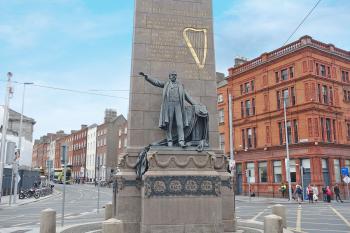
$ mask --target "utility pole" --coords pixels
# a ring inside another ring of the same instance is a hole
[[[234,218],[234,222],[236,222],[235,215],[235,164],[234,155],[233,136],[233,131],[232,112],[232,96],[230,93],[228,97],[229,99],[228,103],[229,105],[229,125],[230,143],[230,169],[232,178],[233,202],[233,208]],[[233,231],[236,231],[236,224],[234,224],[234,228]]]
[[[2,136],[1,143],[0,172],[0,202],[1,204],[2,190],[2,185],[4,169],[4,165],[6,144],[6,137],[8,125],[8,117],[9,102],[10,96],[13,92],[11,84],[12,73],[8,71],[7,76],[8,80],[7,81],[7,85],[5,93],[5,102],[3,115],[3,119]]]
[[[64,225],[64,221],[65,203],[65,195],[66,181],[66,177],[67,159],[67,145],[65,144],[61,146],[61,161],[64,165],[63,174],[63,188],[62,205],[62,209],[61,224],[62,228]]]
[[[287,129],[287,125],[286,108],[286,99],[283,95],[283,100],[284,118],[285,131],[286,149],[286,170],[288,186],[289,196],[289,201],[293,200],[292,199],[291,181],[290,173],[289,148],[288,134]]]
[[[97,213],[99,213],[100,199],[100,157],[97,157],[97,173],[98,171],[97,177],[98,191],[97,206]]]
[[[18,175],[19,163],[19,159],[22,154],[22,145],[23,127],[23,115],[24,109],[25,91],[26,85],[31,85],[35,83],[31,82],[26,82],[24,83],[23,84],[22,100],[21,113],[19,130],[18,152],[18,157],[16,156],[15,160],[14,165],[16,169],[13,168],[14,171],[15,169],[15,175],[14,173],[15,179],[14,177],[15,182],[14,189],[14,198],[13,203],[16,203],[17,198],[18,186]]]

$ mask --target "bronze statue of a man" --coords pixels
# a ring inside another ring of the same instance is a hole
[[[146,81],[157,87],[163,88],[162,101],[160,112],[159,125],[160,128],[166,130],[167,143],[169,147],[173,146],[173,136],[172,131],[174,123],[175,121],[176,125],[176,129],[178,138],[178,142],[181,147],[186,147],[184,135],[184,128],[189,126],[185,111],[185,100],[192,105],[196,104],[192,99],[186,92],[182,84],[177,81],[177,76],[176,72],[171,72],[169,75],[169,81],[162,81],[151,78],[146,75],[142,72],[138,73],[144,77]]]

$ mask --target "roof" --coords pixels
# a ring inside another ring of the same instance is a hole
[[[264,53],[260,56],[256,58],[246,62],[241,65],[234,67],[229,68],[229,76],[235,76],[245,72],[282,57],[300,50],[308,47],[316,49],[330,54],[346,60],[350,61],[350,52],[336,47],[332,44],[328,44],[318,41],[307,35],[305,35],[298,40],[270,52]]]

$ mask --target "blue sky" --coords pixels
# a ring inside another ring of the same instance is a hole
[[[0,0],[0,80],[5,80],[7,71],[13,72],[15,81],[26,82],[87,91],[92,89],[111,90],[129,90],[133,15],[133,0]],[[251,59],[263,53],[280,47],[317,0],[214,0],[214,30],[217,71],[224,72],[231,66],[236,56],[243,56]],[[113,108],[126,116],[128,108],[128,91],[106,91],[101,93],[121,97],[116,98],[79,94],[45,89],[33,86],[27,86],[24,115],[32,117],[37,121],[34,134],[35,138],[47,133],[63,129],[67,131],[80,128],[80,124],[102,123],[104,108]],[[350,0],[323,0],[290,41],[295,40],[306,34],[326,43],[331,43],[343,49],[350,50],[350,31],[348,27],[350,20]],[[20,112],[22,86],[14,85],[15,92],[10,104],[11,108]],[[0,81],[0,104],[3,104],[5,83]]]

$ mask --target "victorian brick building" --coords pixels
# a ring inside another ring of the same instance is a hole
[[[220,126],[220,143],[225,152],[229,151],[228,93],[232,95],[234,147],[237,175],[237,193],[248,193],[247,177],[243,173],[248,169],[251,186],[251,191],[261,195],[280,195],[279,190],[281,183],[287,180],[285,163],[286,153],[285,142],[286,144],[283,103],[286,102],[287,128],[287,139],[289,143],[290,159],[290,174],[293,187],[298,183],[306,186],[310,183],[315,184],[320,187],[342,183],[341,167],[350,167],[350,52],[338,48],[333,45],[320,42],[308,36],[304,36],[298,40],[285,46],[264,54],[250,61],[239,60],[240,64],[230,68],[228,77],[218,84],[218,106]]]
[[[81,125],[81,129],[76,131],[72,134],[73,142],[72,144],[73,150],[71,162],[72,168],[72,177],[76,179],[83,180],[85,180],[86,174],[86,160],[87,144],[86,146],[87,140],[87,133],[88,129],[87,125]]]

